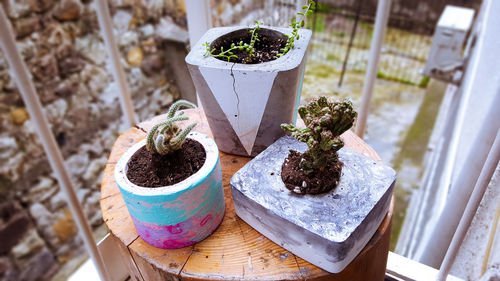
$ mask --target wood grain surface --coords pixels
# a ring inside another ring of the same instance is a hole
[[[118,137],[110,154],[104,173],[101,189],[101,208],[104,221],[120,247],[120,253],[132,279],[144,281],[153,280],[314,280],[384,280],[389,245],[393,204],[392,200],[389,212],[379,228],[368,244],[345,270],[337,274],[331,274],[294,255],[266,238],[243,221],[235,214],[229,183],[231,176],[248,162],[250,158],[220,153],[226,206],[226,212],[223,222],[213,234],[203,241],[192,246],[173,250],[159,249],[146,244],[137,234],[124,202],[113,177],[114,167],[121,155],[131,146],[145,137],[147,130],[165,118],[160,115],[126,131]],[[359,153],[380,161],[376,152],[352,132],[348,131],[342,135],[346,147]],[[202,109],[184,110],[198,126],[193,130],[212,136]]]

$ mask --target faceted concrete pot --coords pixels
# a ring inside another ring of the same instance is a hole
[[[311,30],[299,29],[300,39],[295,42],[295,48],[290,50],[286,55],[273,61],[257,64],[243,64],[224,61],[209,56],[205,57],[206,48],[202,43],[213,42],[223,35],[240,34],[248,30],[246,26],[213,28],[207,31],[186,57],[186,61],[198,94],[200,98],[215,140],[220,150],[232,154],[247,156],[255,156],[266,148],[284,134],[280,127],[281,123],[295,123],[305,65],[305,55],[311,35]],[[284,28],[262,27],[258,34],[281,32],[283,34],[289,34],[291,29]]]
[[[145,145],[146,139],[133,146],[121,157],[116,166],[114,173],[115,178],[138,234],[145,242],[155,247],[168,249],[185,247],[201,241],[214,232],[223,219],[225,208],[219,152],[215,143],[212,139],[202,134],[194,132],[189,134],[188,138],[195,140],[202,144],[206,153],[206,160],[200,170],[183,181],[173,185],[153,188],[138,186],[129,181],[126,175],[127,168],[130,157],[138,150]]]
[[[332,273],[339,273],[357,256],[374,234],[388,211],[395,180],[395,172],[392,168],[367,157],[344,148],[339,151],[340,160],[344,163],[341,179],[338,187],[332,191],[317,195],[298,195],[289,191],[281,180],[281,165],[291,149],[302,152],[306,150],[307,146],[286,135],[270,146],[241,169],[231,179],[232,194],[237,215],[269,239],[298,256],[319,267]]]

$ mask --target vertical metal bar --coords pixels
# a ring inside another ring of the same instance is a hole
[[[461,245],[465,237],[487,188],[495,171],[500,158],[500,130],[498,130],[495,140],[482,169],[479,177],[476,183],[472,194],[468,202],[464,213],[461,219],[458,227],[453,237],[451,244],[447,251],[439,272],[437,279],[437,281],[445,280],[449,272]]]
[[[390,12],[391,0],[379,0],[376,15],[374,31],[370,49],[368,66],[366,72],[360,113],[357,121],[356,134],[362,139],[365,130],[367,117],[370,103],[373,92],[374,85],[377,74],[377,68],[379,63],[381,47],[383,43]]]
[[[126,77],[122,67],[121,68],[119,52],[115,43],[114,37],[108,4],[108,1],[104,0],[97,0],[96,4],[98,20],[107,51],[109,57],[110,57],[112,66],[111,69],[114,78],[119,87],[121,93],[119,97],[121,108],[125,117],[128,127],[133,127],[136,123],[131,97],[127,84]]]
[[[64,165],[63,158],[45,117],[32,80],[30,78],[28,70],[16,47],[14,36],[10,25],[8,21],[2,5],[0,5],[0,46],[4,51],[11,70],[15,79],[19,90],[30,115],[30,120],[34,123],[36,132],[39,136],[49,161],[50,165],[54,171],[59,184],[64,191],[69,201],[69,207],[85,243],[85,245],[97,269],[102,280],[107,280],[105,268],[92,235],[92,231],[86,219],[73,188],[70,177]]]
[[[212,27],[212,21],[210,11],[210,0],[185,0],[186,10],[186,15],[191,48],[196,44],[206,31]],[[197,104],[200,108],[202,105],[198,93],[197,94]]]
[[[212,27],[212,21],[210,11],[210,0],[186,0],[186,13],[188,29],[190,41],[190,46],[193,47],[206,31]]]
[[[343,82],[344,75],[346,70],[347,64],[349,57],[350,51],[352,47],[353,43],[356,33],[357,27],[359,20],[362,4],[363,0],[358,0],[357,3],[358,3],[356,11],[355,21],[352,29],[350,38],[342,67],[340,78],[338,83],[338,87],[341,87]]]

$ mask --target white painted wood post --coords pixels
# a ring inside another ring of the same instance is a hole
[[[380,56],[381,49],[385,35],[390,12],[391,0],[379,0],[378,2],[374,30],[369,55],[368,66],[366,71],[361,104],[361,110],[360,108],[355,133],[362,139],[365,130],[369,107],[371,100],[375,83]]]
[[[474,186],[478,179],[482,168],[486,160],[500,126],[500,111],[497,110],[500,108],[500,88],[494,98],[491,106],[485,117],[486,122],[481,125],[472,146],[472,148],[467,156],[465,163],[469,163],[461,168],[453,182],[444,208],[437,221],[436,226],[432,231],[431,238],[424,242],[421,246],[421,255],[415,258],[425,264],[438,268],[441,264],[462,216],[467,204],[468,200],[471,196]]]
[[[459,249],[471,224],[487,188],[495,171],[500,159],[500,130],[498,130],[495,140],[482,169],[479,177],[476,183],[472,194],[468,202],[464,213],[461,219],[458,227],[454,235],[450,246],[447,251],[436,280],[439,281],[445,280],[452,266]]]
[[[73,188],[70,177],[65,167],[62,155],[43,113],[42,107],[27,68],[17,49],[13,33],[2,5],[0,5],[0,46],[3,50],[11,71],[16,82],[21,95],[30,115],[30,122],[33,122],[36,131],[39,136],[51,167],[55,174],[59,184],[66,194],[71,212],[81,234],[86,247],[99,273],[102,280],[107,280],[106,270],[92,235],[92,231],[87,221]]]
[[[185,0],[186,10],[186,14],[189,36],[190,42],[190,46],[192,49],[198,41],[204,34],[206,31],[212,27],[212,20],[210,10],[210,0]],[[201,101],[197,92],[197,103],[198,107],[202,107]]]
[[[125,74],[120,62],[120,55],[114,39],[112,24],[107,0],[98,0],[95,2],[98,21],[100,26],[101,32],[111,64],[111,68],[114,79],[118,85],[120,92],[119,98],[122,110],[128,127],[133,127],[136,123],[131,97],[128,87]]]

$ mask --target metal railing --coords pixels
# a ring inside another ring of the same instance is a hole
[[[52,168],[55,172],[58,182],[62,187],[68,198],[71,211],[79,228],[87,249],[102,280],[111,280],[107,273],[100,253],[92,236],[92,232],[76,196],[63,161],[62,155],[49,128],[46,118],[43,114],[42,107],[26,66],[17,49],[12,30],[2,6],[0,4],[0,28],[1,46],[5,53],[24,101],[35,125]],[[377,74],[376,70],[387,23],[391,0],[380,0],[378,5],[375,29],[370,52],[370,60],[363,90],[363,101],[362,108],[356,129],[357,134],[362,137],[373,89],[373,84]],[[133,126],[135,122],[132,103],[123,71],[120,65],[117,47],[114,42],[109,13],[106,0],[97,0],[96,5],[104,40],[112,63],[113,75],[120,87],[120,97],[122,109],[129,125]],[[199,6],[199,1],[187,0],[187,15],[191,42],[196,41],[210,25],[210,20],[208,10],[208,0],[203,0],[202,10]],[[471,184],[475,182],[478,187],[474,193],[473,200],[464,217],[464,224],[460,225],[453,243],[449,250],[449,255],[453,255],[459,246],[478,201],[484,191],[484,184],[490,175],[492,164],[496,160],[488,158],[478,181],[471,181]],[[409,265],[416,262],[418,268],[418,262],[403,259],[390,252],[388,272],[405,278],[405,268],[395,269],[390,269],[389,266],[400,265],[402,260]],[[447,275],[452,259],[446,258],[439,279]],[[498,163],[498,133],[493,155]],[[395,259],[401,261],[395,263]]]

